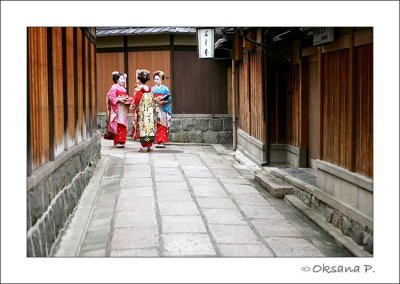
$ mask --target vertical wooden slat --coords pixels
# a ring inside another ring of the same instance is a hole
[[[97,130],[97,103],[96,88],[97,84],[96,79],[97,81],[96,74],[96,53],[95,44],[91,42],[91,86],[92,106],[92,120],[93,130],[94,132],[96,128]]]
[[[76,93],[75,84],[76,84],[75,77],[75,38],[74,33],[75,35],[74,29],[76,28],[68,27],[66,29],[66,59],[67,65],[66,63],[67,77],[67,98],[68,102],[67,106],[68,112],[68,134],[69,138],[68,147],[69,147],[75,144],[76,137],[75,132],[76,134],[76,112],[75,108],[76,104],[75,91]]]
[[[55,157],[64,151],[64,116],[63,85],[63,59],[62,36],[62,28],[54,27],[52,30],[52,55],[53,91],[53,114],[51,118],[54,122],[54,153]]]
[[[32,157],[32,171],[36,169],[49,160],[49,129],[48,106],[48,77],[47,38],[47,28],[28,28],[29,38],[29,64],[28,77],[30,81],[29,84],[30,118],[29,122],[30,126],[30,133]]]
[[[239,102],[240,100],[239,106],[240,104],[239,125],[240,129],[247,133],[249,133],[250,129],[249,124],[249,118],[250,112],[248,98],[248,83],[249,85],[248,78],[248,58],[247,56],[243,56],[243,61],[239,68]]]
[[[67,58],[67,31],[65,27],[63,27],[62,30],[62,63],[63,85],[63,102],[64,110],[63,108],[64,118],[64,142],[65,150],[68,150],[70,145],[69,146],[70,140],[69,131],[69,127],[68,120],[69,122],[68,103],[68,79]]]
[[[52,34],[52,28],[47,28],[47,51],[48,85],[48,112],[49,130],[48,128],[49,134],[49,158],[52,162],[55,156],[54,149],[55,145],[54,144],[55,129],[54,114],[54,92],[53,85],[54,81],[53,66],[53,48],[52,43],[53,45]]]
[[[318,138],[320,139],[319,146],[319,151],[320,149],[319,155],[320,159],[324,159],[324,132],[323,127],[325,126],[324,113],[324,96],[323,92],[324,86],[324,69],[322,53],[322,49],[320,46],[317,48],[318,66],[318,76],[318,91],[317,89],[319,100],[319,107],[320,127],[319,132],[320,136]]]
[[[91,137],[93,134],[93,121],[92,116],[93,107],[92,109],[93,104],[92,95],[92,82],[94,78],[92,76],[92,67],[91,69],[92,63],[92,44],[90,40],[90,38],[88,38],[88,47],[87,45],[88,53],[87,63],[88,73],[88,81],[89,87],[88,91],[89,101],[88,109],[89,107],[88,116],[88,126],[89,128],[88,137]]]
[[[309,148],[310,146],[309,156],[310,160],[309,163],[311,167],[315,168],[315,164],[313,160],[320,159],[320,141],[321,111],[320,107],[321,103],[320,92],[319,90],[320,80],[319,81],[320,76],[319,69],[320,63],[318,60],[318,54],[309,58],[308,66],[307,71],[308,80],[309,100]]]
[[[338,137],[338,165],[345,168],[346,167],[345,162],[345,152],[344,150],[346,146],[346,139],[345,141],[346,133],[345,123],[346,113],[346,98],[348,95],[346,88],[347,88],[348,66],[348,62],[347,55],[349,53],[344,53],[344,62],[340,62],[341,64],[340,81],[341,83],[339,87],[338,102],[337,106],[339,111],[338,122],[338,132],[339,130]]]
[[[299,132],[300,137],[299,146],[302,147],[308,147],[308,156],[310,156],[310,147],[309,132],[311,131],[310,127],[309,118],[310,117],[309,112],[309,107],[310,95],[308,91],[309,88],[308,61],[307,59],[301,59],[300,66],[300,93],[299,97],[300,109],[300,118],[301,120],[299,124],[300,129]]]
[[[80,43],[81,48],[80,53],[80,60],[79,65],[81,69],[81,79],[80,83],[81,93],[81,134],[82,140],[86,140],[86,103],[87,105],[86,96],[86,80],[85,59],[86,61],[85,44],[86,40],[84,28],[80,27],[82,28],[79,28],[81,44]]]
[[[340,112],[338,104],[339,104],[340,89],[339,87],[341,83],[340,78],[340,72],[341,74],[340,65],[340,59],[341,59],[339,54],[335,54],[333,61],[333,77],[332,88],[333,86],[332,93],[332,104],[331,106],[333,115],[332,116],[332,133],[333,137],[332,142],[332,148],[333,152],[332,158],[332,162],[337,165],[339,162],[339,118]]]
[[[89,53],[88,48],[89,50],[88,38],[86,34],[84,37],[84,62],[83,60],[84,66],[84,75],[85,73],[84,80],[84,90],[85,100],[84,98],[85,104],[85,127],[86,131],[85,135],[86,139],[90,137],[90,112],[89,114],[90,105],[89,96],[90,98],[89,91]]]
[[[74,65],[74,78],[73,82],[74,86],[74,112],[75,116],[74,116],[75,144],[78,144],[80,141],[80,136],[79,131],[80,133],[79,122],[79,110],[78,89],[79,84],[78,79],[79,81],[78,74],[78,53],[79,55],[78,49],[79,45],[78,40],[78,28],[74,27],[73,30],[73,44],[74,42],[73,50],[74,54],[73,59]]]
[[[31,72],[32,64],[32,55],[31,44],[30,44],[32,40],[32,32],[31,28],[27,28],[27,47],[26,45],[27,51],[27,95],[27,139],[27,174],[28,178],[31,175],[32,171],[32,150],[31,127],[31,112],[32,114],[31,107],[31,83],[30,83],[32,71]]]
[[[354,35],[352,30],[352,33],[350,39],[349,55],[348,80],[347,92],[346,101],[346,118],[345,123],[346,121],[345,130],[346,135],[345,142],[345,167],[351,171],[355,170],[354,169],[354,142],[355,128],[354,130],[355,123],[354,121],[355,117],[354,98],[355,94],[354,89],[354,71],[355,73],[354,66]]]
[[[247,97],[248,109],[249,113],[248,118],[248,134],[251,134],[251,128],[252,124],[251,115],[252,110],[251,105],[251,88],[253,84],[252,85],[251,78],[252,80],[251,73],[251,69],[250,52],[248,49],[246,55],[247,59],[247,63],[246,67],[247,67],[246,71],[247,75],[247,92],[246,90]],[[245,45],[250,43],[247,41],[245,41]]]
[[[323,137],[321,145],[322,145],[322,159],[325,160],[329,161],[329,157],[327,152],[328,134],[327,130],[328,126],[328,94],[327,96],[328,90],[328,77],[327,73],[328,65],[328,54],[324,54],[321,63],[323,67],[322,70],[323,71],[322,78],[322,99],[323,111],[322,113],[323,127],[321,132]]]
[[[77,103],[76,101],[77,107],[77,113],[78,117],[77,122],[77,141],[79,144],[82,140],[83,130],[83,78],[82,48],[82,33],[80,28],[76,28],[77,35],[76,39],[77,39],[76,51],[77,73]]]
[[[368,140],[368,149],[369,153],[368,160],[368,167],[367,176],[372,178],[373,176],[373,121],[373,45],[371,45],[373,44],[369,45],[368,62],[369,62],[368,67],[369,65],[368,72],[368,82],[370,82],[368,85],[368,105],[369,109],[368,118],[368,135],[369,133]]]

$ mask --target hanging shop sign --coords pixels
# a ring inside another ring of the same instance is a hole
[[[318,28],[314,28],[313,31],[313,45],[318,45],[327,43],[334,42],[334,28],[332,27],[320,27]]]
[[[214,35],[215,31],[214,28],[199,28],[198,27],[197,32],[198,53],[199,58],[214,58]]]

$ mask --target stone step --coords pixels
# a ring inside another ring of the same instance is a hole
[[[293,194],[293,187],[287,183],[278,178],[274,177],[271,175],[264,173],[259,173],[255,175],[255,180],[265,189],[272,195],[277,198],[282,198],[287,194]]]

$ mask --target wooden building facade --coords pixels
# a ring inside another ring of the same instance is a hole
[[[93,136],[96,129],[96,76],[95,72],[96,58],[96,49],[94,29],[84,28],[60,27],[44,28],[28,28],[28,139],[28,175],[48,161],[53,161],[63,152],[85,140]]]
[[[162,28],[126,28],[97,28],[97,86],[98,102],[97,109],[99,113],[105,112],[105,96],[113,83],[111,73],[116,70],[128,74],[128,91],[131,96],[135,82],[135,72],[136,68],[147,69],[151,71],[161,70],[165,72],[165,79],[163,83],[170,89],[172,96],[173,114],[227,114],[227,67],[230,63],[230,57],[225,60],[198,60],[196,30],[192,28],[174,28],[170,27]],[[152,86],[155,82],[151,79],[148,84]]]
[[[96,106],[96,41],[94,28],[68,27],[27,27],[27,34],[27,218],[27,256],[49,256],[62,228],[78,202],[81,195],[91,177],[94,166],[100,157],[100,136],[96,132],[97,111]]]
[[[259,165],[271,167],[285,165],[296,168],[311,168],[316,175],[316,185],[315,189],[322,192],[320,196],[306,193],[325,206],[337,211],[363,227],[367,228],[368,234],[372,232],[373,204],[373,28],[367,28],[329,28],[333,40],[325,43],[315,43],[315,33],[327,30],[324,28],[236,28],[233,40],[233,53],[238,72],[239,119],[237,132],[238,150]]]

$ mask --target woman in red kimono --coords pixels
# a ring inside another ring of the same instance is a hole
[[[127,125],[128,127],[127,115],[129,110],[129,106],[132,102],[132,98],[128,96],[125,88],[126,80],[126,74],[123,75],[116,71],[112,73],[114,83],[109,91],[107,95],[108,101],[108,109],[107,126],[107,130],[113,134],[114,145],[119,148],[124,147],[126,141]]]
[[[140,151],[144,152],[146,147],[148,152],[152,151],[152,145],[154,141],[156,129],[155,124],[155,99],[150,86],[146,84],[150,78],[150,72],[147,70],[140,70],[137,74],[137,83],[135,86],[133,98],[133,102],[132,106],[134,114],[133,115],[135,124],[134,124],[131,135],[135,139],[140,139],[141,146]]]

